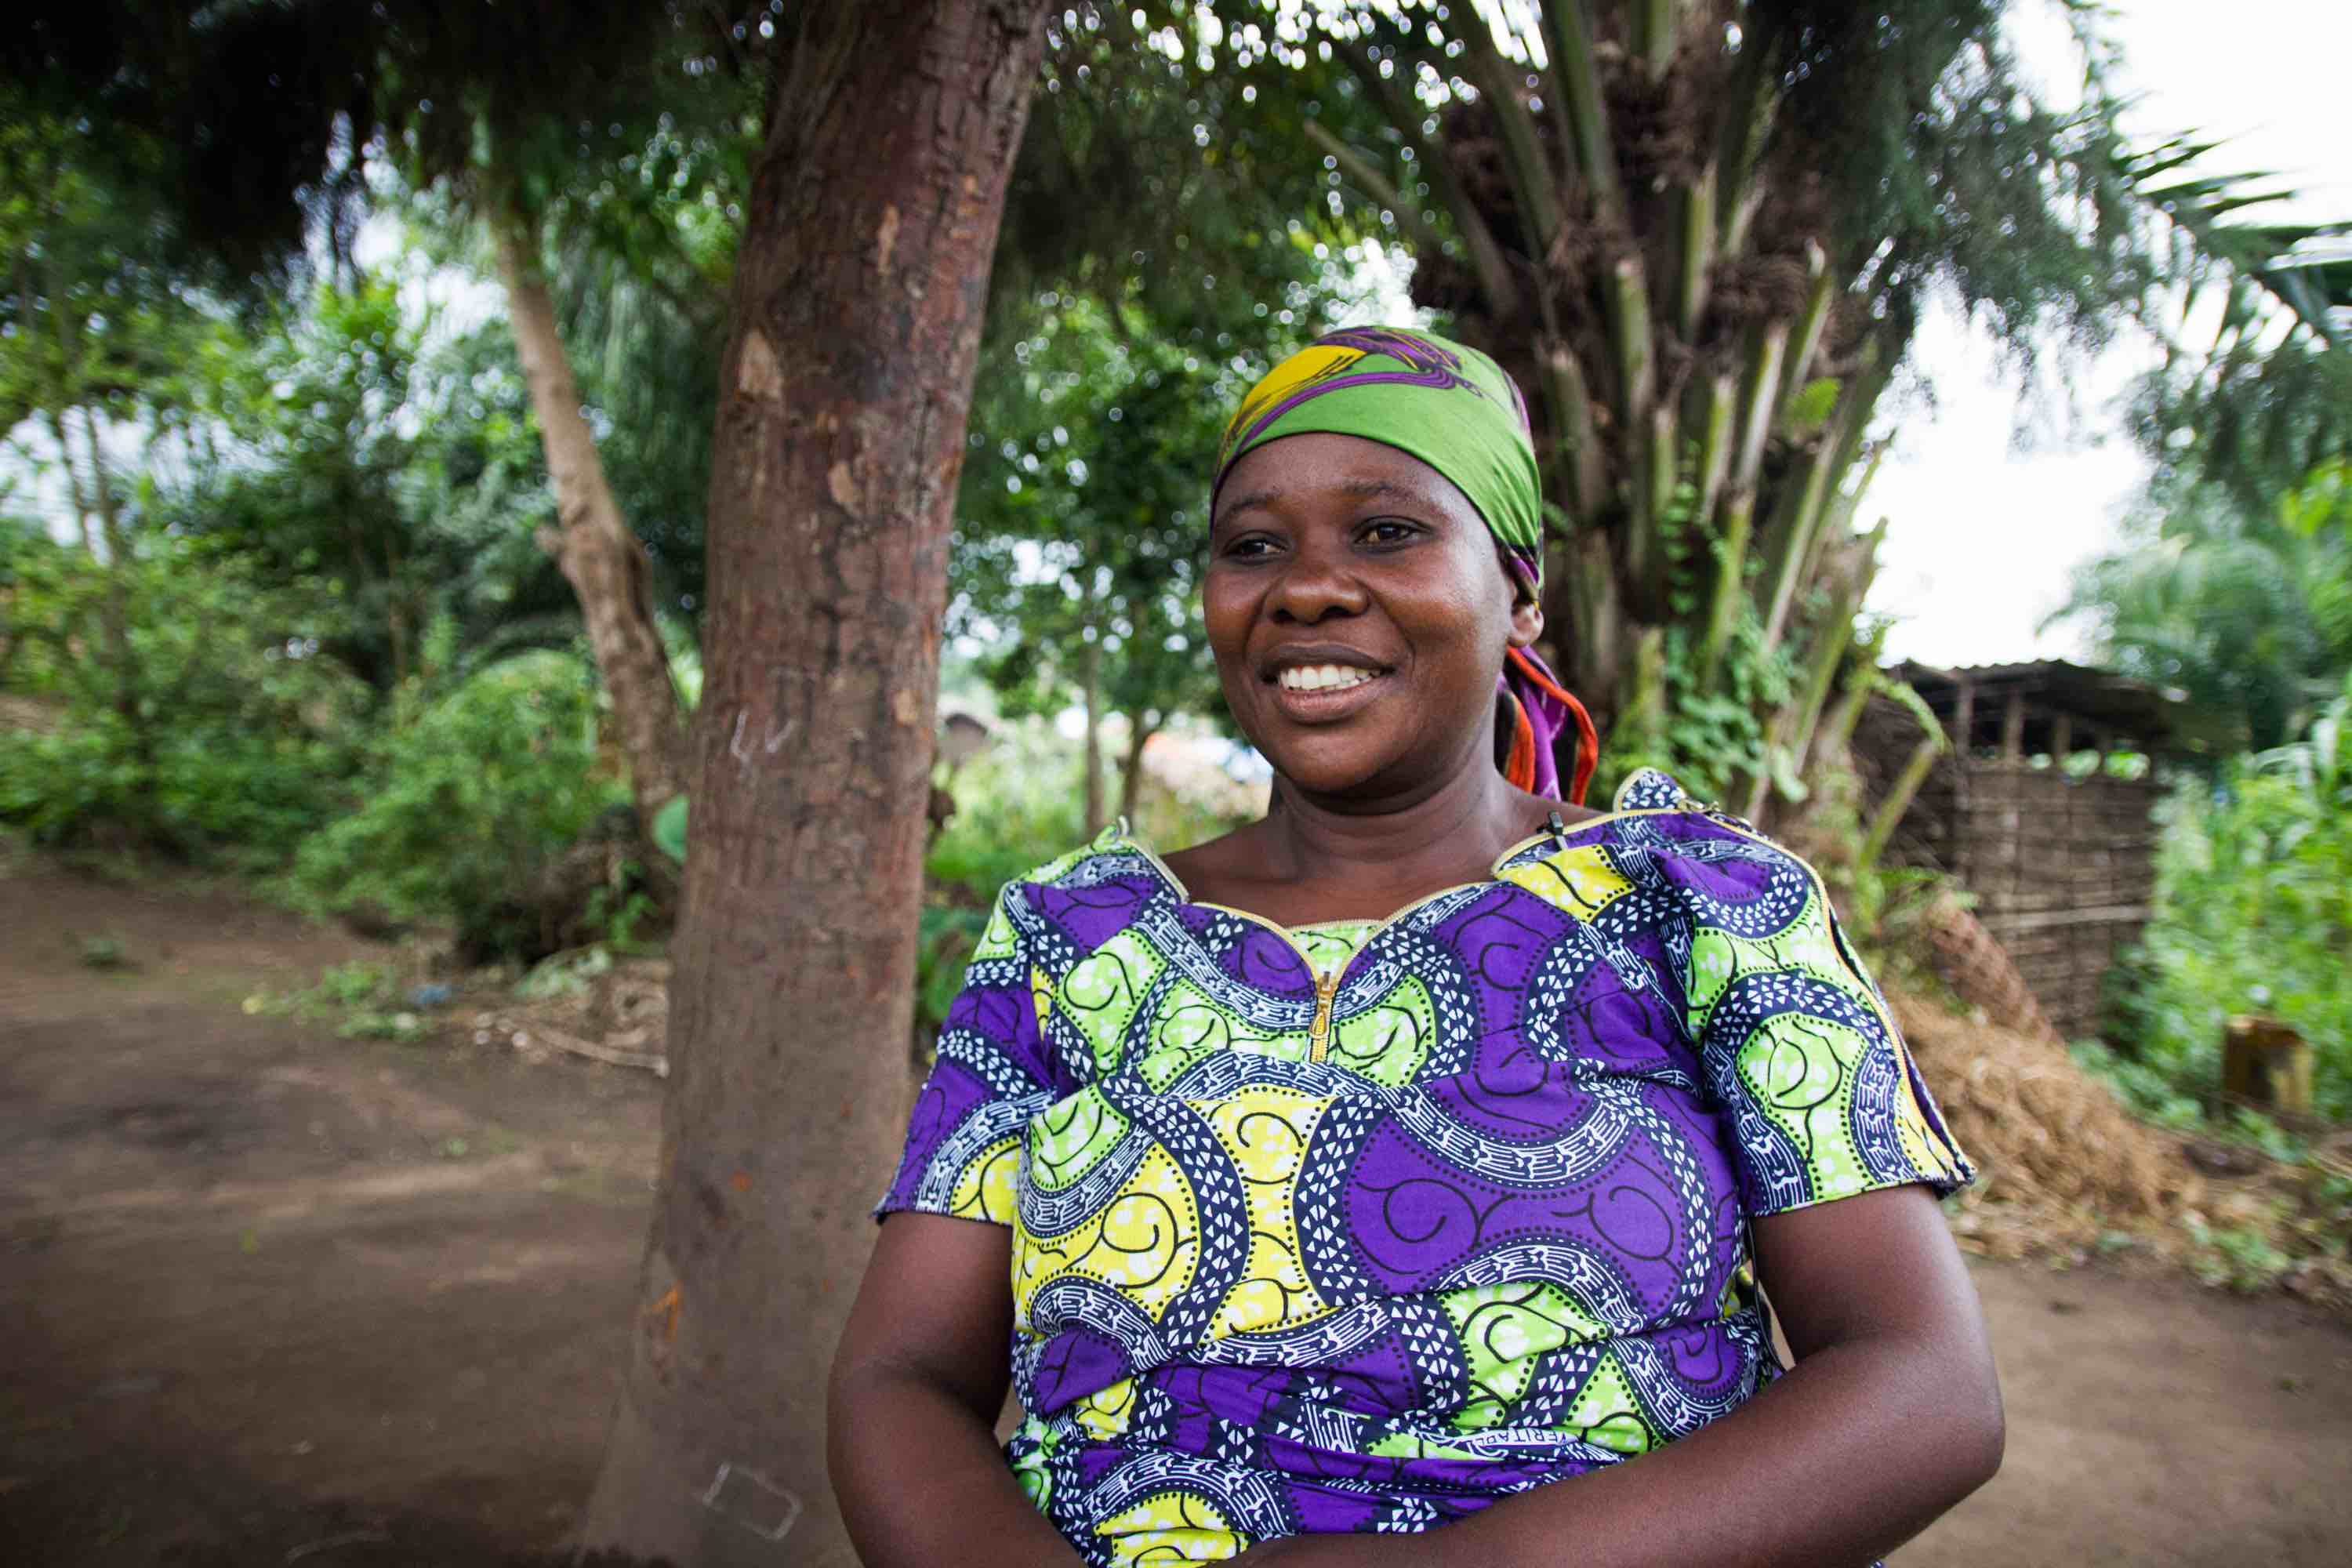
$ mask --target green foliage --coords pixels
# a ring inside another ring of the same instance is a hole
[[[2133,397],[2137,436],[2158,467],[2159,491],[2179,479],[2221,489],[2240,509],[2258,513],[2315,466],[2352,454],[2352,344],[2345,311],[2352,309],[2352,256],[2344,244],[2352,222],[2301,223],[2276,216],[2296,195],[2268,174],[2211,174],[2212,156],[2226,144],[2191,133],[2116,158],[2118,168],[2163,216],[2167,294],[2146,320],[2168,349],[2164,363],[2146,376]],[[2219,324],[2210,343],[2178,342],[2188,325],[2216,314],[2198,307],[2219,300]]]
[[[2194,1131],[2204,1127],[2204,1103],[2172,1074],[2137,1055],[2126,1055],[2099,1039],[2074,1042],[2069,1048],[2076,1063],[2108,1085],[2137,1118],[2177,1131]]]
[[[1188,0],[1089,1],[1047,17],[1047,46],[1027,132],[1011,178],[995,274],[991,340],[1003,340],[1024,330],[1002,319],[1048,291],[1081,295],[1139,311],[1156,331],[1208,357],[1266,351],[1265,338],[1307,330],[1326,295],[1318,267],[1366,236],[1392,237],[1402,215],[1381,213],[1307,151],[1306,121],[1365,111],[1337,90],[1341,71],[1325,56],[1273,45],[1269,33],[1300,37],[1309,27],[1302,16],[1264,17],[1254,4],[1205,7]],[[1222,27],[1206,13],[1228,12]]]
[[[363,960],[353,960],[324,968],[313,985],[289,993],[259,992],[247,998],[243,1008],[247,1014],[292,1016],[332,1024],[339,1037],[349,1039],[383,1039],[406,1043],[422,1038],[432,1031],[424,1017],[403,1005],[400,976],[393,967]]]
[[[1046,292],[1034,307],[1034,333],[1011,344],[1005,366],[982,381],[972,416],[950,578],[955,595],[949,628],[986,648],[979,665],[1009,713],[1054,712],[1067,705],[1091,667],[1099,706],[1154,729],[1175,713],[1220,711],[1216,675],[1201,626],[1199,594],[1206,533],[1206,480],[1224,416],[1265,364],[1254,353],[1205,355],[1155,332],[1134,307]]]
[[[2198,1249],[2190,1263],[2201,1281],[2246,1295],[2270,1291],[2296,1265],[2294,1257],[2279,1247],[2264,1231],[2251,1226],[2214,1225],[2194,1213],[2185,1219],[2185,1226]]]
[[[2352,682],[2307,739],[2231,766],[2216,786],[2188,783],[2172,800],[2159,861],[2156,911],[2131,964],[2132,984],[2121,998],[2109,1037],[2126,1054],[2184,1093],[2209,1091],[2218,1085],[2223,1026],[2232,1014],[2276,1016],[2303,1034],[2315,1051],[2315,1101],[2326,1115],[2352,1115]]]
[[[171,417],[220,323],[181,264],[177,230],[153,184],[163,153],[152,138],[94,123],[84,113],[48,111],[19,84],[0,83],[0,250],[12,258],[12,271],[0,294],[0,434],[37,417],[58,444],[79,435],[68,414],[99,418]]]
[[[1783,775],[1792,798],[1802,799],[1806,787],[1787,774],[1786,759],[1769,745],[1768,721],[1791,699],[1801,671],[1790,644],[1769,645],[1753,605],[1744,598],[1711,683],[1702,678],[1699,630],[1692,624],[1675,624],[1664,628],[1663,708],[1647,726],[1622,724],[1604,740],[1592,797],[1606,801],[1626,776],[1644,766],[1664,769],[1696,799],[1732,805],[1739,781],[1769,772]],[[1673,571],[1675,595],[1696,597],[1696,567],[1678,562]],[[1686,529],[1670,519],[1666,538],[1672,542],[1686,538]]]
[[[570,607],[569,591],[530,534],[552,511],[522,381],[507,334],[475,331],[425,350],[429,322],[407,313],[394,278],[362,275],[345,288],[323,288],[236,352],[217,355],[192,483],[164,499],[160,521],[175,531],[216,541],[276,584],[301,584],[341,610],[324,647],[384,691],[412,672],[425,629],[438,615],[456,616],[469,647],[491,642],[520,620]]]
[[[20,530],[5,551],[0,583],[6,605],[5,686],[44,705],[57,719],[47,731],[0,730],[0,822],[24,828],[38,844],[152,847],[197,858],[234,851],[268,860],[331,816],[356,764],[364,689],[334,660],[320,654],[318,635],[328,616],[301,595],[263,587],[241,561],[182,539],[152,540],[144,553],[110,565]],[[113,626],[121,627],[121,647],[109,653]]]
[[[649,831],[656,847],[680,865],[684,864],[688,838],[688,796],[679,795],[665,805],[656,816]]]
[[[85,967],[103,972],[117,971],[131,967],[125,947],[120,939],[110,935],[102,934],[82,937],[77,941],[77,960]]]
[[[985,910],[1003,884],[1085,842],[1075,750],[1045,722],[1034,721],[1003,725],[987,751],[961,769],[954,781],[955,814],[933,841],[926,860],[926,881],[950,899]]]
[[[2325,463],[2259,507],[2247,508],[2228,487],[2197,484],[2186,474],[2162,480],[2127,526],[2125,545],[2080,569],[2070,599],[2053,619],[2088,622],[2100,660],[2125,673],[2184,690],[2198,708],[2219,720],[2242,723],[2250,746],[2267,751],[2301,733],[2352,668],[2352,463]]]
[[[613,961],[610,950],[601,943],[552,954],[533,966],[515,985],[516,994],[526,1001],[585,997],[594,979],[612,971]]]
[[[404,692],[391,727],[374,744],[364,796],[357,808],[303,842],[295,861],[295,882],[311,904],[329,912],[365,910],[404,921],[456,921],[463,946],[478,952],[517,952],[537,936],[519,902],[552,862],[606,806],[626,803],[625,788],[596,765],[596,692],[587,666],[575,655],[546,651],[517,656],[467,678],[444,695]]]

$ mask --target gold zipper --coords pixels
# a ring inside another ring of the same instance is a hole
[[[1322,1062],[1328,1055],[1331,1029],[1334,998],[1341,973],[1341,966],[1335,966],[1327,972],[1316,974],[1316,1009],[1310,1029],[1308,1062]]]

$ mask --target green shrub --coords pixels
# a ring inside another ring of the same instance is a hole
[[[595,689],[584,661],[570,653],[535,652],[508,659],[469,677],[437,700],[404,713],[377,743],[365,797],[357,809],[307,838],[296,857],[295,882],[314,906],[330,912],[365,910],[399,921],[453,921],[463,946],[478,954],[528,951],[528,934],[511,928],[526,921],[528,892],[548,867],[608,807],[627,805],[625,784],[597,766]]]
[[[55,721],[43,730],[0,730],[0,822],[21,828],[37,844],[160,849],[200,859],[225,855],[269,862],[337,810],[357,765],[366,689],[316,648],[310,607],[298,595],[261,588],[243,569],[204,549],[168,538],[147,542],[147,552],[110,567],[77,550],[18,539],[7,560],[7,689],[31,699]]]
[[[2200,782],[2185,786],[2168,805],[2154,916],[2129,963],[2109,1032],[2118,1051],[2190,1093],[2218,1088],[2223,1026],[2232,1014],[2263,1014],[2278,1018],[2301,1032],[2315,1048],[2317,1109],[2333,1117],[2352,1115],[2352,689],[2304,742],[2243,761],[2228,771],[2215,788]]]

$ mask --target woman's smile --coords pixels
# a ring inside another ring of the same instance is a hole
[[[1328,643],[1316,643],[1281,648],[1265,660],[1262,684],[1275,689],[1279,710],[1294,722],[1328,725],[1355,715],[1384,694],[1394,668],[1357,648]]]

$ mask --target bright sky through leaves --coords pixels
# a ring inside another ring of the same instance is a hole
[[[2019,390],[1998,374],[1990,351],[1948,311],[1923,323],[1914,361],[1936,386],[1936,409],[1906,408],[1905,427],[1866,503],[1864,519],[1894,518],[1871,608],[1902,618],[1887,641],[1890,656],[1950,666],[2084,654],[2080,622],[2040,633],[2039,625],[2066,597],[2070,568],[2114,541],[2117,518],[2145,477],[2147,465],[2123,437],[2114,405],[2132,377],[2154,359],[2145,341],[2123,341],[2075,385],[2082,428],[2070,430],[2061,410],[2040,411],[2028,425],[2029,447],[2017,450]],[[2292,216],[2315,219],[2352,216],[2352,141],[2344,136],[2344,69],[2352,58],[2352,6],[2342,0],[2251,0],[2222,9],[2205,0],[2118,0],[2110,26],[2126,58],[2125,84],[2143,96],[2128,124],[2147,143],[2190,130],[2231,139],[2211,163],[2215,172],[2270,171],[2302,197]],[[2021,49],[2054,84],[2072,70],[2071,47],[2053,4],[2039,16],[2031,0],[2019,7]]]

